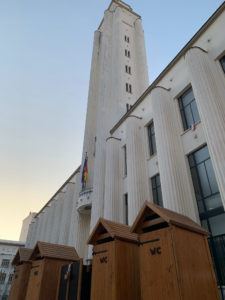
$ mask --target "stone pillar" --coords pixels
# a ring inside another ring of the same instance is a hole
[[[51,243],[58,243],[59,231],[61,221],[61,217],[62,199],[62,192],[60,191],[57,195],[57,200],[55,204],[54,218],[53,223],[52,231],[51,236]]]
[[[32,241],[32,237],[34,233],[35,223],[36,222],[32,221],[29,226],[27,237],[25,245],[26,248],[31,248]]]
[[[80,189],[81,183],[81,173],[77,173],[75,176],[74,181],[75,182],[74,187],[72,203],[72,208],[71,210],[72,212],[70,220],[69,228],[68,245],[70,246],[77,247],[77,237],[80,229],[78,224],[79,214],[77,210],[77,203],[79,196]]]
[[[220,192],[223,204],[225,207],[225,87],[224,80],[219,72],[215,63],[205,51],[197,47],[192,47],[186,54],[185,58],[188,68],[192,86],[199,112],[211,158]]]
[[[123,209],[121,195],[121,189],[120,187],[122,179],[121,172],[122,171],[120,159],[120,151],[122,151],[120,141],[121,140],[113,137],[107,138],[106,151],[106,165],[105,188],[104,211],[104,218],[117,222],[123,222],[123,216],[122,218]]]
[[[142,21],[139,17],[134,24],[135,28],[135,37],[136,57],[137,78],[138,80],[139,92],[137,96],[140,97],[143,92],[148,88],[149,84],[149,80],[147,62],[144,33],[142,25]]]
[[[66,191],[63,206],[62,216],[62,220],[60,228],[59,239],[59,243],[63,245],[67,245],[68,237],[69,235],[70,223],[72,215],[73,199],[74,187],[74,183],[70,182],[67,184]]]
[[[40,241],[45,241],[45,236],[47,228],[46,229],[48,218],[49,212],[49,208],[48,206],[44,208],[42,219],[42,224],[43,222],[40,234]]]
[[[92,231],[99,218],[103,216],[104,210],[104,191],[105,169],[105,156],[106,140],[108,132],[108,125],[109,123],[107,119],[109,115],[105,113],[108,111],[108,106],[111,99],[109,98],[110,92],[111,67],[112,67],[111,51],[110,47],[111,43],[112,27],[112,12],[106,11],[104,15],[104,32],[102,33],[100,57],[100,70],[99,75],[101,84],[99,88],[98,118],[97,130],[98,134],[96,144],[95,168],[94,169],[93,196],[92,208],[91,217],[91,226],[90,230]],[[105,82],[107,77],[110,82]]]
[[[52,234],[53,230],[54,222],[56,207],[56,202],[57,202],[56,198],[55,198],[51,200],[49,209],[48,224],[46,230],[45,238],[45,242],[47,242],[51,243],[52,241]]]
[[[187,166],[185,162],[185,155],[184,155],[177,117],[175,113],[175,106],[173,98],[168,90],[162,87],[158,87],[153,89],[150,96],[151,98],[154,125],[156,138],[157,154],[159,165],[160,176],[163,199],[164,207],[185,215],[190,217],[196,221],[198,221],[197,205],[195,200],[193,197],[193,191],[189,180]]]
[[[145,201],[150,199],[149,192],[148,176],[147,167],[146,156],[144,146],[145,141],[144,138],[143,126],[139,117],[132,115],[128,117],[126,122],[127,144],[127,166],[128,200],[128,217],[129,225],[131,225],[135,219],[141,207]]]
[[[77,237],[76,249],[78,253],[78,255],[84,259],[84,260],[88,258],[88,248],[87,243],[86,243],[89,236],[90,228],[90,214],[82,214],[80,213],[78,217],[79,227],[79,231]]]

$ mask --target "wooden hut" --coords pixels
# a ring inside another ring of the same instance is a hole
[[[12,284],[11,287],[9,296],[8,300],[24,300],[26,295],[27,288],[29,277],[31,266],[31,261],[29,260],[32,250],[33,249],[23,248],[19,248],[11,264],[16,266],[15,267]]]
[[[25,300],[55,300],[57,296],[57,290],[59,282],[61,269],[62,265],[76,261],[79,261],[79,258],[75,248],[67,246],[60,245],[47,243],[38,241],[32,252],[30,258],[32,261],[32,265],[29,280],[26,296]]]
[[[92,278],[91,285],[91,300],[122,300],[126,299],[133,300],[140,300],[139,278],[138,273],[138,256],[137,235],[130,232],[130,227],[100,218],[88,240],[88,244],[94,245],[93,250]]]
[[[219,300],[218,290],[207,239],[209,233],[198,224],[187,217],[156,205],[148,202],[145,202],[130,231],[139,235],[139,258],[140,266],[141,300],[191,300]]]

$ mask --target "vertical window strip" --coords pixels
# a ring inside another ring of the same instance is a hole
[[[148,126],[147,130],[148,130],[149,148],[150,156],[154,155],[157,151],[156,146],[155,135],[154,124],[153,122]]]
[[[220,59],[220,63],[225,74],[225,55]]]
[[[161,189],[160,174],[157,174],[157,175],[151,178],[152,186],[153,202],[158,205],[162,207],[163,207],[163,202]]]
[[[126,194],[128,193],[124,194],[124,202],[125,214],[124,218],[125,216],[125,223],[127,226],[129,222],[128,219],[128,194]]]

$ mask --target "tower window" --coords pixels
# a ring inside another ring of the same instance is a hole
[[[132,85],[127,83],[126,84],[126,92],[131,93],[132,93]]]
[[[148,131],[149,144],[149,148],[150,156],[154,155],[157,152],[156,145],[155,135],[154,124],[152,121],[151,123],[148,127],[147,129]]]
[[[200,117],[198,111],[198,110],[193,92],[192,88],[189,88],[178,100],[180,110],[181,114],[182,121],[184,130],[186,130],[199,121],[200,121]]]
[[[130,57],[130,51],[126,49],[125,50],[125,57],[126,55],[129,59]]]
[[[152,185],[153,201],[156,204],[162,207],[163,207],[163,202],[161,188],[160,176],[159,174],[151,178]]]
[[[131,67],[126,65],[125,68],[126,73],[131,74]]]
[[[225,74],[225,54],[220,60],[221,65],[224,72]]]
[[[129,37],[125,35],[125,40],[128,44],[129,42]]]

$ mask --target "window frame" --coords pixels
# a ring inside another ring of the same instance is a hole
[[[147,128],[148,144],[149,153],[150,157],[151,157],[157,154],[157,149],[156,142],[155,133],[154,122],[153,120],[146,126]],[[154,134],[151,133],[151,126],[153,126],[154,130]],[[155,152],[154,150],[153,143],[153,139],[154,137],[155,147]]]
[[[198,124],[201,121],[197,104],[193,89],[191,84],[187,84],[189,85],[184,89],[176,96],[179,112],[181,121],[182,129],[184,132],[191,129],[191,126],[194,125]],[[194,97],[188,104],[184,105],[183,100],[184,94],[186,94],[189,90],[192,91]],[[185,112],[186,107],[190,107],[191,117],[193,122],[192,124],[188,124],[187,116]],[[194,103],[194,101],[196,106],[198,115],[199,116],[199,120],[195,120],[195,119],[191,104]]]
[[[224,208],[222,202],[222,198],[221,201],[221,205],[222,206],[211,209],[211,210],[207,208],[207,205],[205,201],[211,197],[215,196],[220,195],[219,186],[218,188],[218,192],[214,193],[212,192],[212,188],[210,184],[209,176],[208,172],[206,168],[206,162],[211,159],[211,163],[212,165],[212,161],[210,155],[206,158],[199,162],[196,161],[195,154],[202,149],[209,146],[206,145],[208,144],[204,144],[204,145],[197,149],[187,155],[188,163],[190,169],[192,182],[194,190],[196,202],[198,208],[198,212],[199,216],[201,222],[206,222],[209,231],[211,231],[210,218],[224,214]],[[206,196],[204,194],[199,172],[197,167],[203,164],[204,166],[205,172],[209,187],[211,194]],[[194,180],[192,176],[192,169],[195,169],[195,173],[197,178],[197,182],[201,198],[199,201],[197,198],[195,187]],[[204,212],[201,212],[198,206],[198,202],[199,202],[201,201]],[[191,166],[190,159],[191,155],[194,163],[195,164]],[[215,180],[216,178],[215,173],[213,165],[212,166],[214,172]]]
[[[158,173],[152,177],[151,178],[151,183],[152,195],[153,203],[162,207],[164,207],[163,202],[163,197],[162,193],[161,182],[160,173]],[[160,187],[161,195],[161,202],[160,204],[159,193],[159,189]],[[157,176],[159,179],[160,185],[157,185]],[[155,200],[154,197],[154,189],[156,192],[156,196],[157,196]],[[155,187],[153,187],[153,181],[155,181]]]

